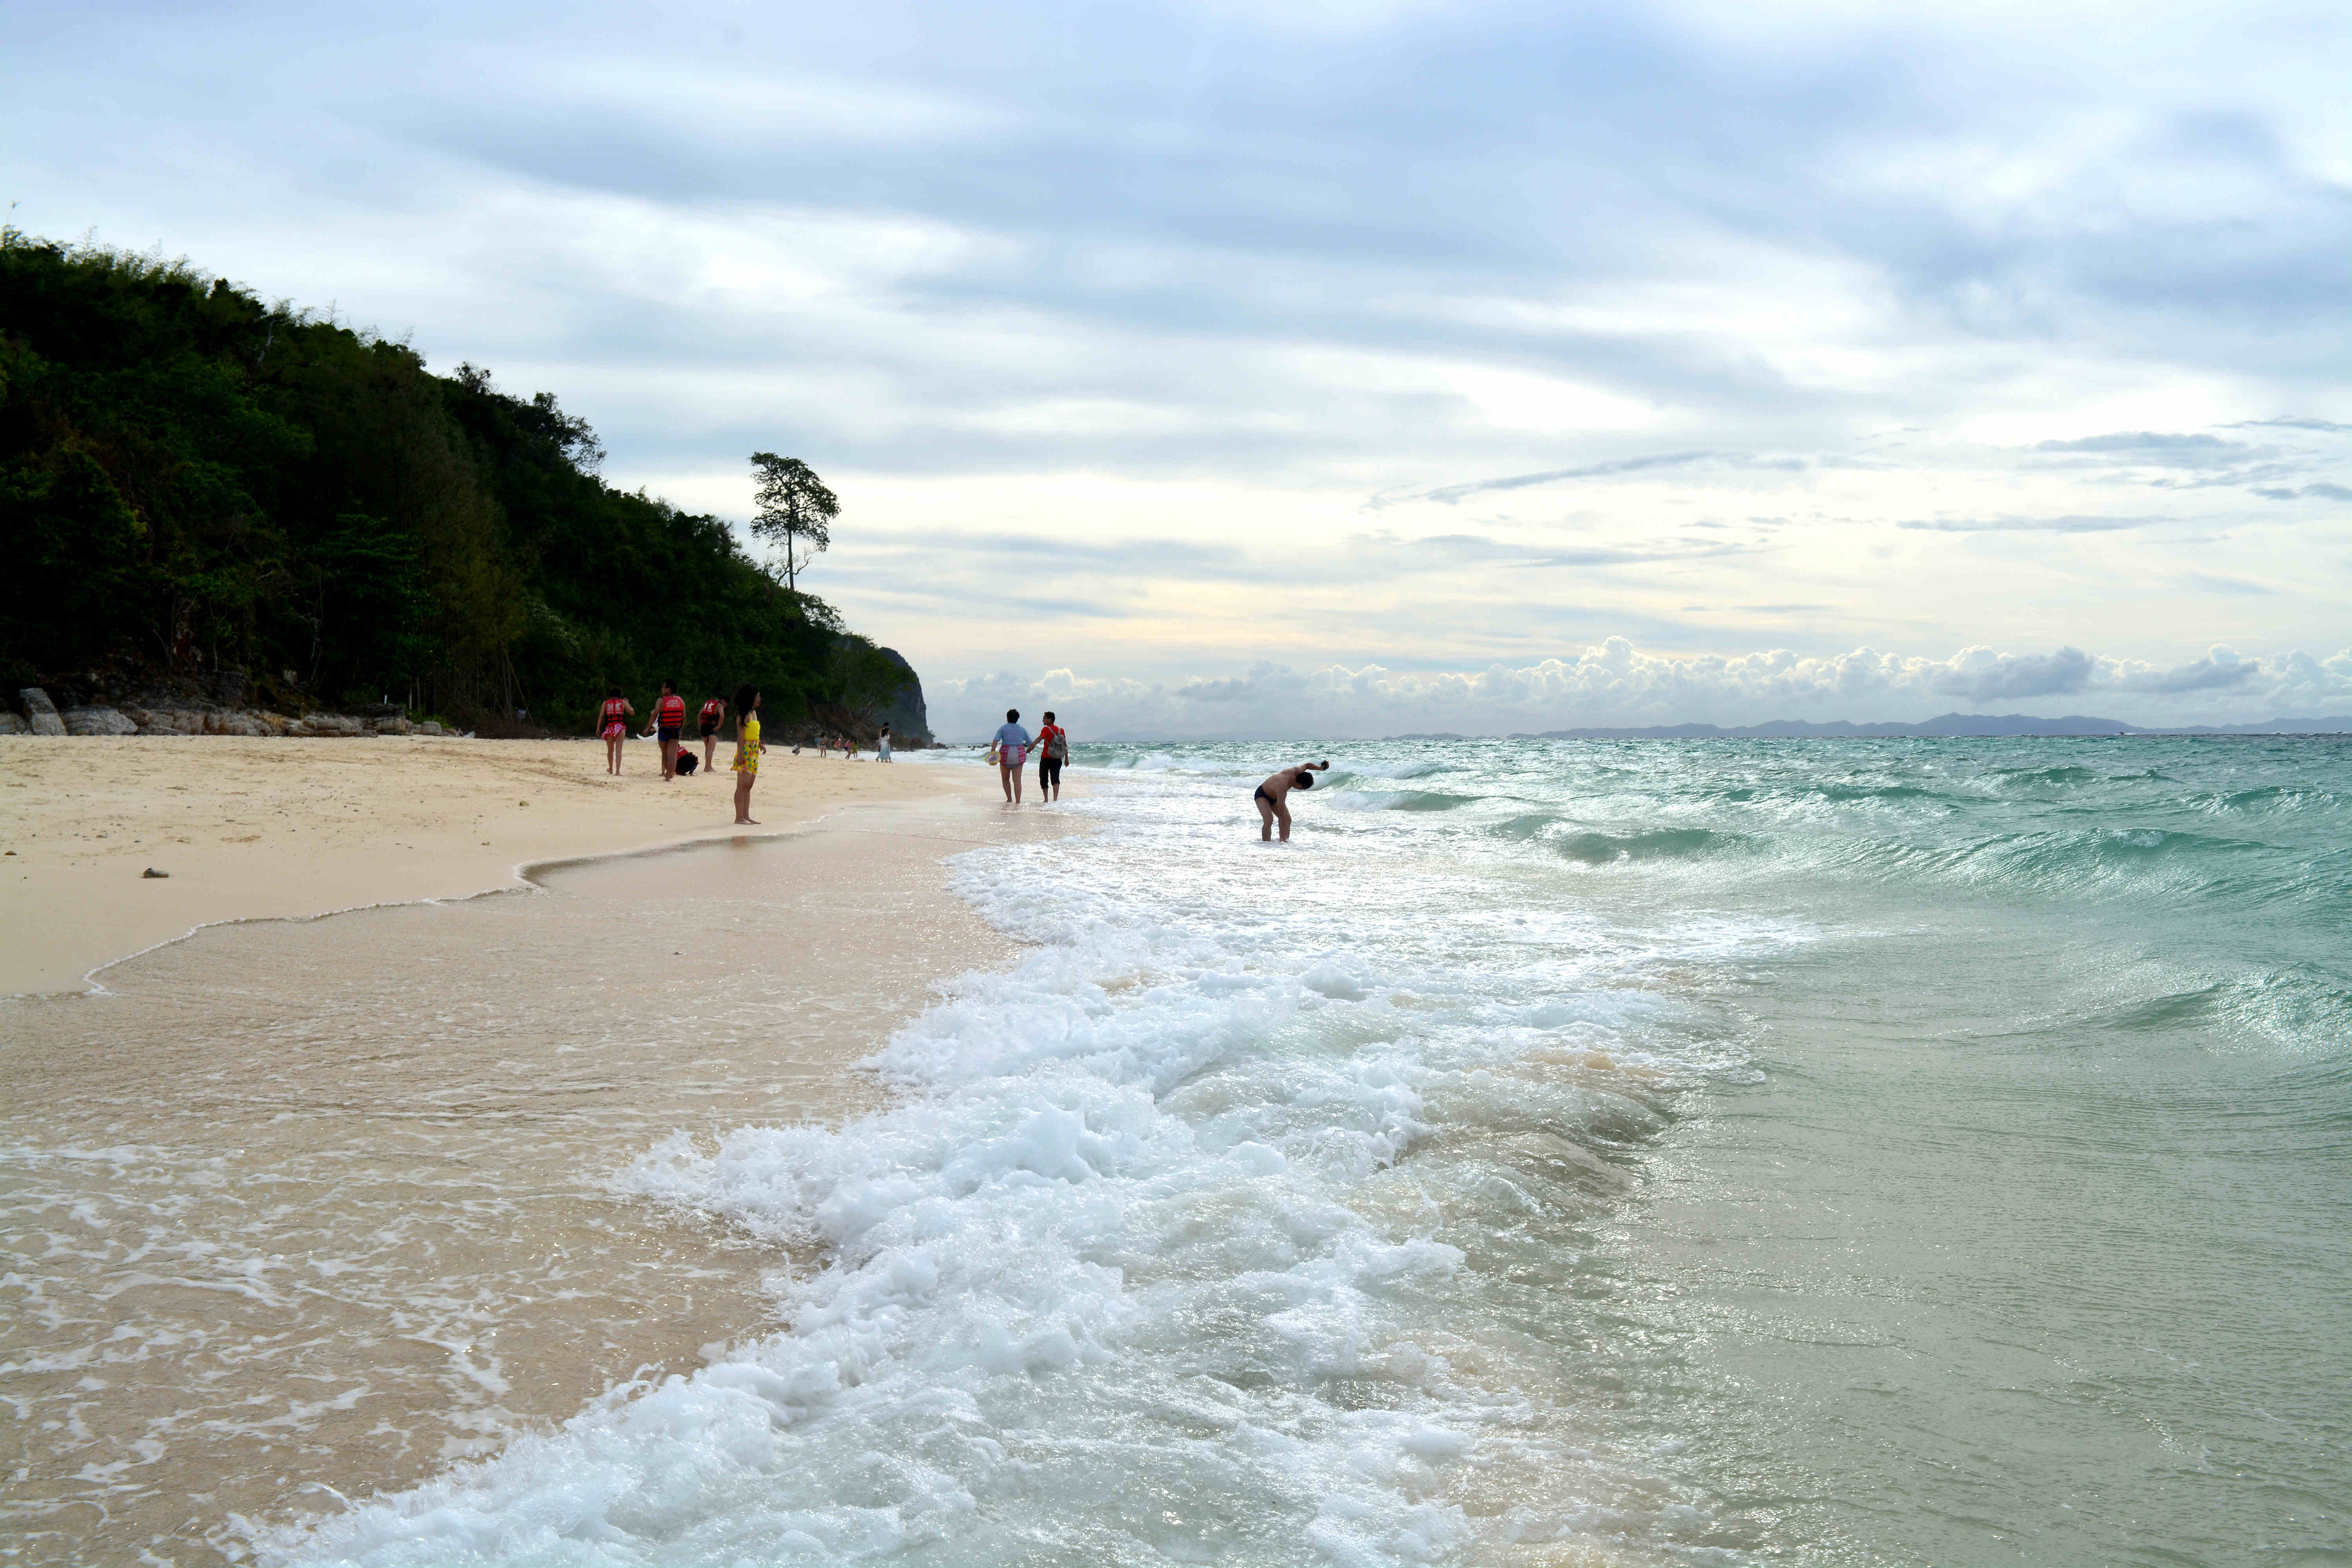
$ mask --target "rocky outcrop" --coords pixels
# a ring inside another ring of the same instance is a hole
[[[457,733],[434,721],[414,725],[398,709],[373,710],[363,715],[317,713],[290,717],[264,710],[192,705],[184,700],[132,701],[116,705],[75,703],[60,714],[42,688],[20,692],[28,714],[25,720],[0,710],[0,733],[70,736],[244,736],[352,737],[400,734],[449,735]]]
[[[880,647],[877,651],[907,672],[907,683],[892,704],[877,715],[878,722],[889,728],[896,741],[902,745],[928,743],[932,738],[929,730],[924,699],[919,677],[906,659],[894,649]]]
[[[36,735],[61,736],[67,733],[62,719],[45,690],[38,687],[20,689],[19,696],[26,708],[29,733]]]
[[[113,708],[91,705],[68,708],[62,716],[65,733],[77,736],[136,734],[139,731],[136,722]]]

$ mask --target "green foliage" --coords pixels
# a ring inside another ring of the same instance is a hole
[[[835,647],[832,662],[833,685],[837,694],[835,700],[840,708],[862,722],[870,723],[899,697],[913,679],[906,668],[881,652],[873,643],[862,637],[845,636]]]
[[[0,597],[0,668],[64,674],[102,668],[185,677],[217,668],[249,668],[266,698],[393,699],[478,721],[520,708],[556,729],[583,729],[608,682],[649,696],[658,679],[674,677],[690,699],[757,681],[777,720],[840,701],[860,673],[841,662],[842,626],[829,605],[775,582],[740,549],[725,522],[605,485],[595,435],[547,394],[514,398],[471,364],[440,378],[410,349],[196,275],[184,263],[35,239],[0,230],[0,542],[12,566],[12,592]],[[839,504],[809,473],[797,500],[820,534]]]

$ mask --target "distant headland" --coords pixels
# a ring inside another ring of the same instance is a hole
[[[1914,723],[1777,720],[1755,725],[1728,727],[1700,723],[1638,727],[1583,727],[1511,734],[1510,740],[1566,739],[1934,738],[2111,736],[2230,736],[2352,734],[2352,716],[2284,718],[2245,724],[2147,726],[2107,718],[2085,716],[1975,715],[1952,712]],[[1395,735],[1391,740],[1456,740],[1471,738],[1451,733]]]

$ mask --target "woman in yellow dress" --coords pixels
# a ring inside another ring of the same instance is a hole
[[[757,688],[747,684],[738,688],[735,707],[739,737],[732,765],[736,774],[735,797],[736,825],[759,825],[749,814],[751,795],[756,778],[761,747],[758,712],[761,695]]]

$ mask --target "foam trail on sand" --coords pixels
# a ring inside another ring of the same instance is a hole
[[[789,1249],[822,1241],[831,1261],[815,1276],[774,1281],[792,1327],[656,1387],[617,1391],[552,1436],[520,1439],[500,1458],[260,1546],[273,1562],[636,1563],[737,1561],[1426,1563],[1488,1540],[1605,1542],[1634,1562],[1677,1557],[1706,1533],[1704,1513],[1633,1455],[1611,1451],[1563,1388],[1560,1369],[1475,1286],[1481,1268],[1450,1229],[1557,1228],[1597,1215],[1624,1183],[1607,1151],[1656,1130],[1676,1083],[1739,1063],[1716,1023],[1675,996],[1631,983],[1669,950],[1685,961],[1785,940],[1712,921],[1628,942],[1570,912],[1460,909],[1444,927],[1414,918],[1426,888],[1380,895],[1394,867],[1327,862],[1324,875],[1362,879],[1354,907],[1282,913],[1290,868],[1233,840],[1230,803],[1179,768],[1163,778],[1105,784],[1088,809],[1117,819],[1097,838],[975,852],[959,862],[959,885],[998,925],[1042,943],[1011,973],[974,974],[892,1040],[877,1065],[908,1092],[898,1108],[842,1129],[747,1127],[702,1150],[674,1139],[622,1176],[633,1192],[725,1217]],[[1445,945],[1475,927],[1488,961],[1466,967]]]
[[[2345,1161],[2352,1004],[2344,743],[2340,742],[1339,742],[1290,843],[1261,843],[1249,787],[1300,752],[1255,743],[1077,748],[1095,836],[973,852],[955,863],[958,888],[997,927],[1034,944],[1013,970],[965,975],[874,1061],[902,1092],[891,1110],[837,1130],[749,1125],[705,1142],[624,1144],[623,1187],[766,1247],[780,1332],[731,1347],[693,1374],[614,1393],[556,1432],[261,1547],[272,1561],[393,1563],[1395,1564],[2118,1562],[2237,1563],[2251,1540],[2320,1556],[2340,1545],[2341,1447]]]

